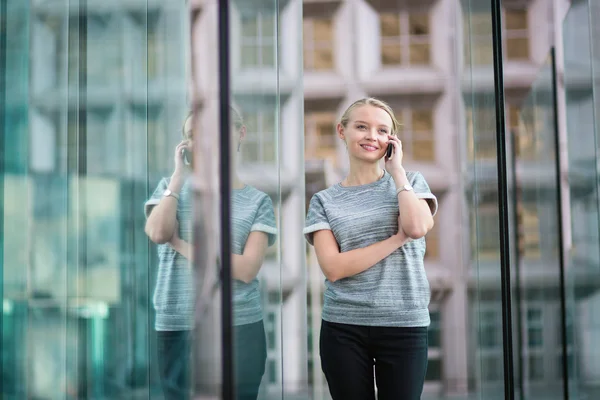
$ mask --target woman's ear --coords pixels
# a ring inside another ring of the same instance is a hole
[[[338,135],[341,140],[345,140],[344,129],[343,125],[340,123],[338,123],[336,127],[336,130]]]

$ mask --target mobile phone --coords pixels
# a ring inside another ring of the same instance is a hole
[[[394,148],[393,144],[391,143],[389,143],[387,148],[385,157],[388,159],[392,156]]]
[[[190,165],[193,159],[192,152],[187,149],[184,148],[182,151],[184,162],[186,165]]]

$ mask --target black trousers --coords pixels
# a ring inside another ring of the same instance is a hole
[[[265,371],[266,353],[266,338],[263,321],[234,327],[234,360],[236,395],[237,400],[255,400],[258,396],[260,384]],[[165,400],[186,400],[190,398],[190,369],[191,331],[157,331],[158,361],[161,383]],[[216,363],[214,368],[221,368]]]
[[[341,324],[322,321],[320,336],[320,350],[322,369],[326,377],[333,400],[375,400],[375,382],[376,380],[378,400],[417,400],[421,398],[427,367],[427,354],[428,340],[426,327],[411,327],[407,328],[391,327],[377,327]]]
[[[190,361],[191,331],[157,331],[158,364],[161,384],[165,400],[188,400],[190,397]]]

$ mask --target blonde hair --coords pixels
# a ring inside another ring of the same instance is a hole
[[[392,121],[391,134],[396,135],[400,128],[400,124],[396,118],[394,113],[390,106],[385,102],[381,100],[371,97],[367,98],[363,98],[358,100],[353,103],[346,109],[341,118],[340,123],[344,128],[347,127],[352,111],[357,108],[366,105],[368,105],[379,108],[385,111],[390,116]]]

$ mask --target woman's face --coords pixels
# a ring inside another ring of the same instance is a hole
[[[235,158],[237,158],[238,148],[240,148],[242,142],[245,136],[246,130],[245,126],[233,123],[232,122],[232,126],[230,130],[230,155]]]
[[[392,120],[390,116],[387,112],[380,108],[369,105],[364,105],[356,108],[352,111],[346,127],[338,124],[337,129],[339,137],[347,143],[348,152],[350,157],[365,161],[375,162],[384,157],[387,146],[389,140],[388,136],[392,131]]]
[[[193,133],[192,116],[191,116],[186,119],[183,129],[183,140],[189,140],[191,144],[193,138]]]

